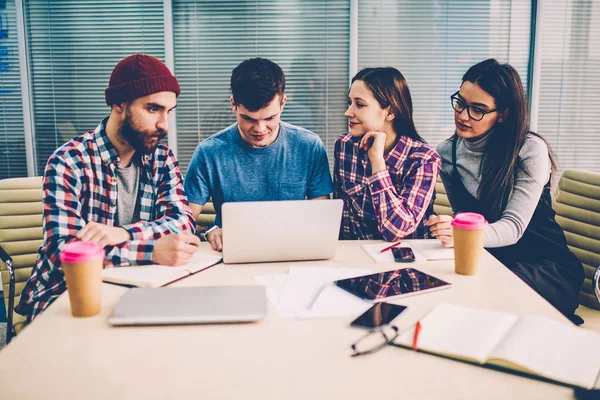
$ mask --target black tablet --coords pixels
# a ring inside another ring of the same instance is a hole
[[[442,280],[422,272],[413,268],[405,268],[385,272],[351,278],[335,281],[334,283],[341,288],[363,299],[370,300],[375,300],[394,297],[413,295],[451,287],[451,283]]]

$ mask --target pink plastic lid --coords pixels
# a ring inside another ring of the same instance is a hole
[[[469,230],[476,230],[484,228],[487,224],[486,219],[481,214],[469,212],[464,212],[456,215],[451,224],[452,226],[460,229]]]
[[[67,244],[62,252],[61,252],[59,257],[61,262],[77,263],[86,261],[95,260],[99,258],[104,259],[105,251],[100,245],[94,242],[84,241],[72,241]]]

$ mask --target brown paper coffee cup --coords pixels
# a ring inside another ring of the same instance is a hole
[[[72,315],[76,317],[87,317],[99,314],[101,307],[101,294],[103,262],[105,253],[103,248],[93,242],[72,242],[66,245],[60,256],[62,268],[65,276],[71,307]]]
[[[455,258],[455,272],[462,275],[474,275],[478,273],[481,258],[483,251],[485,232],[487,222],[482,215],[474,213],[461,213],[456,216],[452,223],[453,229],[454,250]]]

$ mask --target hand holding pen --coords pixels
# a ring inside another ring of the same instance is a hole
[[[156,240],[152,254],[152,262],[162,265],[178,266],[188,263],[197,250],[197,248],[200,244],[200,239],[193,234],[187,231],[182,232],[170,224],[167,224],[168,228],[175,234],[168,234]]]

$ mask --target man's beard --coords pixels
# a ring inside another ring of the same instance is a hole
[[[156,149],[159,142],[167,136],[167,131],[160,129],[154,131],[148,130],[143,131],[138,129],[132,118],[129,108],[126,112],[125,118],[121,127],[121,137],[126,140],[133,149],[140,154],[152,154]]]

